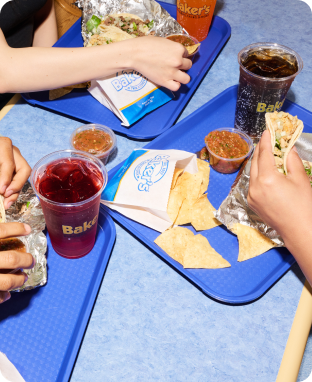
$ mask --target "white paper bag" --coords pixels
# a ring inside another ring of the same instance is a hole
[[[176,167],[184,170],[192,174],[198,171],[197,163],[195,154],[183,151],[175,150],[152,150],[140,149],[134,151],[115,175],[108,183],[102,195],[101,202],[105,205],[136,221],[160,232],[163,232],[173,224],[167,213],[167,208],[172,180],[174,171]]]
[[[162,87],[160,88],[143,76],[138,72],[134,70],[124,70],[112,76],[99,80],[91,80],[91,86],[88,90],[92,96],[114,113],[122,121],[122,125],[129,126],[141,118],[146,114],[161,106],[174,98],[173,93],[167,89]]]

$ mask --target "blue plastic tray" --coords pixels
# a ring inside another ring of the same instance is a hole
[[[115,226],[110,216],[101,210],[99,215],[97,236],[95,245],[92,251],[85,257],[73,260],[66,259],[56,254],[52,247],[48,236],[48,250],[47,254],[48,264],[48,283],[43,287],[20,293],[13,293],[11,299],[0,306],[0,351],[5,353],[27,382],[67,382],[70,376],[103,276],[107,266],[116,235]]]
[[[229,268],[216,270],[194,269],[185,269],[157,246],[154,242],[159,233],[127,218],[115,211],[109,210],[110,215],[119,222],[138,238],[152,249],[179,272],[195,284],[205,293],[218,300],[235,304],[248,302],[259,297],[269,289],[290,267],[295,261],[291,254],[285,249],[273,249],[262,255],[238,264],[238,242],[236,236],[232,234],[223,226],[217,227],[210,230],[199,232],[207,238],[214,249],[233,265]],[[204,146],[204,137],[211,131],[220,127],[229,127],[234,125],[234,119],[237,94],[237,85],[229,88],[173,127],[161,136],[145,146],[145,148],[156,149],[178,149],[196,153]],[[237,174],[221,174],[211,169],[208,191],[208,198],[214,207],[218,208],[228,194]],[[283,109],[304,121],[304,132],[312,132],[312,113],[291,102],[286,99]],[[120,164],[109,172],[109,179],[113,176],[120,166]],[[196,232],[191,225],[187,225],[195,234]]]
[[[217,56],[229,38],[231,33],[230,25],[222,18],[215,16],[214,18],[207,38],[203,41],[199,54],[195,56],[192,69],[188,71],[191,77],[190,84],[181,86],[180,90],[176,94],[175,99],[150,113],[136,123],[129,127],[121,126],[120,120],[110,111],[93,98],[85,89],[75,90],[71,93],[59,99],[52,101],[48,101],[48,91],[23,94],[24,99],[31,104],[41,106],[53,111],[56,111],[87,122],[103,124],[109,127],[115,131],[121,133],[130,138],[143,139],[151,139],[161,134],[173,125],[181,113],[199,84]],[[81,35],[81,22],[79,19],[59,40],[55,45],[57,47],[78,47],[83,46],[83,41]],[[160,2],[161,6],[167,10],[174,17],[176,17],[176,6],[169,4]]]

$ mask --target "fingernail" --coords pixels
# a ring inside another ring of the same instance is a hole
[[[5,297],[3,301],[3,302],[7,301],[11,298],[11,294],[8,292]]]
[[[31,227],[27,224],[22,224],[24,225],[25,233],[28,234],[31,232]]]
[[[297,148],[294,146],[293,145],[293,150],[298,154]]]
[[[1,189],[0,192],[2,195],[5,193],[7,186],[4,185]]]
[[[5,195],[7,197],[11,196],[14,192],[13,190],[6,190]]]
[[[25,278],[24,285],[26,283],[28,279],[28,276],[25,272],[24,274]]]
[[[33,256],[33,261],[32,268],[34,268],[36,264],[36,260]]]

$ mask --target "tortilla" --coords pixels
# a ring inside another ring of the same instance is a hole
[[[203,230],[207,230],[221,225],[221,223],[215,218],[213,212],[217,210],[212,206],[207,197],[207,194],[204,194],[197,200],[193,206],[191,221],[192,226],[194,227],[196,231]]]
[[[186,246],[189,239],[195,235],[192,232],[186,228],[178,227],[173,228],[169,229],[164,232],[156,238],[154,242],[161,248],[171,257],[178,262],[183,265],[183,257]]]
[[[189,55],[191,55],[195,53],[197,49],[200,45],[200,44],[201,43],[190,46],[185,46],[185,48],[188,52]]]
[[[303,122],[296,117],[298,116],[293,116],[288,113],[282,112],[278,112],[274,111],[273,113],[265,113],[266,124],[266,128],[270,131],[271,137],[271,141],[272,151],[274,155],[276,165],[279,171],[287,175],[287,169],[286,165],[287,161],[287,157],[291,149],[301,134],[303,130]]]
[[[4,198],[1,194],[0,196],[0,223],[4,223],[6,222],[6,218],[4,204]]]
[[[232,232],[236,234],[238,239],[239,245],[239,253],[237,261],[241,262],[255,257],[260,255],[266,252],[277,245],[274,242],[262,234],[256,229],[239,223],[237,223],[231,228]]]
[[[212,248],[207,239],[207,238],[199,234],[188,240],[187,246],[185,252],[183,256],[183,264],[184,268],[191,268],[214,269],[230,267],[231,264]]]
[[[200,234],[195,236],[189,229],[180,227],[174,227],[164,232],[156,238],[155,243],[160,247],[171,257],[178,262],[183,265],[184,268],[198,268],[213,269],[229,267],[232,265],[227,261],[211,247],[207,239]]]

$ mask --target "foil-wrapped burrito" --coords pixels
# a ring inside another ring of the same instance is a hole
[[[26,182],[17,200],[6,212],[6,222],[19,222],[28,224],[32,230],[30,234],[24,237],[19,237],[26,247],[26,251],[32,254],[36,261],[35,266],[31,269],[22,270],[28,275],[28,279],[22,287],[12,290],[18,292],[33,289],[37,287],[45,285],[47,281],[47,263],[45,254],[47,250],[47,241],[46,237],[42,231],[45,229],[45,221],[42,209],[40,203],[29,182]]]
[[[232,189],[226,199],[222,203],[218,210],[214,213],[216,218],[225,225],[230,231],[237,222],[256,229],[275,243],[280,247],[284,247],[284,242],[280,235],[273,229],[264,223],[260,218],[248,205],[247,198],[249,186],[250,172],[252,156],[248,161],[237,183]],[[295,145],[299,155],[303,161],[312,162],[312,134],[303,133],[297,141]]]

